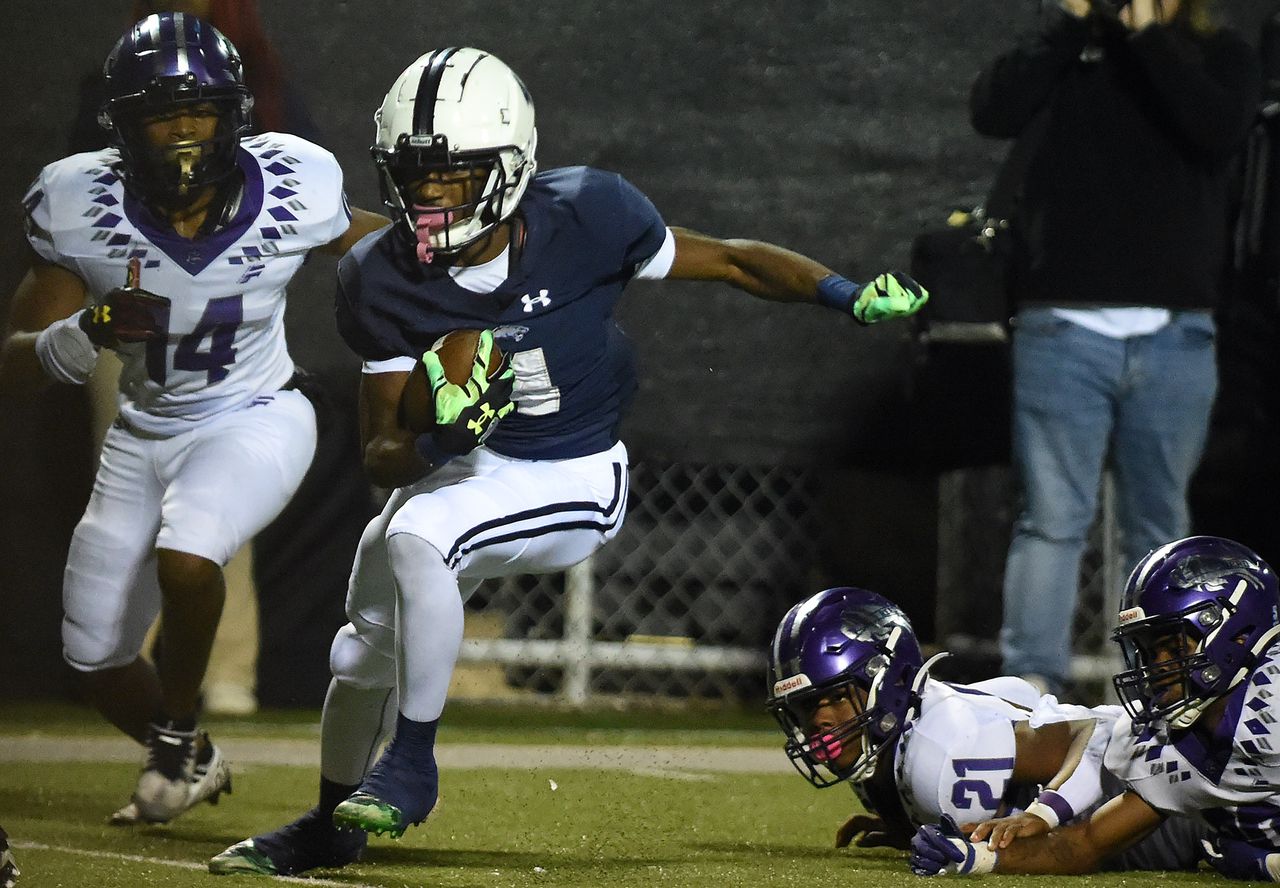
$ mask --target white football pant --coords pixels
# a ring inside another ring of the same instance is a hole
[[[156,550],[160,548],[193,554],[224,565],[234,553],[279,514],[298,487],[314,455],[317,437],[314,408],[300,391],[281,391],[259,397],[249,406],[174,437],[155,439],[137,436],[118,423],[107,433],[90,502],[74,532],[64,575],[63,657],[77,670],[94,671],[126,665],[139,654],[147,630],[159,612],[161,600],[156,571]]]

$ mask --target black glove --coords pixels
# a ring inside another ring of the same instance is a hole
[[[83,310],[78,323],[92,342],[99,347],[111,347],[119,343],[132,343],[145,342],[167,334],[170,306],[170,299],[137,287],[122,287],[108,291],[93,307]]]
[[[461,409],[454,420],[446,424],[438,424],[432,436],[437,447],[444,452],[457,455],[468,453],[484,442],[496,426],[498,421],[514,410],[515,405],[511,400],[515,379],[514,370],[508,366],[508,357],[503,355],[503,364],[487,382],[486,386],[473,402]]]

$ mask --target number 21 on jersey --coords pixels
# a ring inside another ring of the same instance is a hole
[[[976,800],[982,808],[992,811],[996,810],[1007,789],[1009,781],[1007,775],[1013,768],[1014,762],[1013,758],[970,758],[952,760],[953,768],[958,779],[953,784],[951,802],[957,809],[970,809]]]

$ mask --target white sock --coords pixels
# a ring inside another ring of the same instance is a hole
[[[398,681],[400,692],[399,710],[405,717],[422,722],[439,719],[463,639],[464,609],[457,576],[445,564],[443,556],[432,544],[409,533],[398,533],[388,539],[388,553],[397,588],[396,644]]]
[[[345,785],[359,784],[377,759],[384,739],[394,726],[396,711],[396,690],[383,688],[362,689],[335,679],[331,681],[326,697],[322,717],[321,773],[326,779]]]

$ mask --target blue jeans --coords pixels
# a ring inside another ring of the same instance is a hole
[[[1081,558],[1096,508],[1103,466],[1109,458],[1115,477],[1124,556],[1130,567],[1152,548],[1188,534],[1187,486],[1202,452],[1217,384],[1213,320],[1207,312],[1175,312],[1170,324],[1151,335],[1117,339],[1096,334],[1038,307],[1019,312],[1013,339],[1014,392],[1013,452],[1024,487],[1025,505],[1016,523],[1007,559],[1003,593],[1004,613],[1000,641],[1006,674],[1038,673],[1059,686],[1069,677],[1073,620]]]

